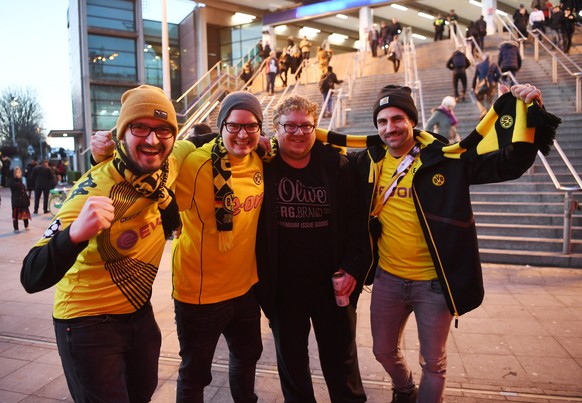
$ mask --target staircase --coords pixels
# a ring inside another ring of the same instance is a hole
[[[471,192],[482,261],[492,263],[519,264],[525,265],[582,268],[582,210],[573,211],[570,253],[563,254],[564,192],[557,191],[538,156],[533,167],[518,180],[503,183],[473,186]],[[558,131],[557,140],[578,173],[582,173],[582,143],[579,132],[582,124],[582,114],[575,113],[575,87],[573,78],[563,76],[557,84],[551,83],[551,63],[547,57],[538,63],[533,60],[533,47],[530,42],[526,47],[522,69],[517,73],[517,79],[523,83],[531,83],[542,90],[544,103],[547,110],[561,117],[563,122]],[[404,73],[392,73],[392,64],[384,58],[367,60],[366,69],[368,75],[358,78],[349,104],[348,125],[338,131],[353,134],[374,134],[375,130],[372,121],[372,106],[380,87],[389,84],[404,84]],[[452,44],[446,41],[417,46],[417,63],[424,97],[425,119],[429,118],[431,109],[438,106],[445,95],[452,95],[452,72],[444,66],[453,51]],[[467,94],[466,102],[459,102],[454,110],[459,120],[458,131],[462,138],[468,135],[478,123],[479,113]],[[574,179],[567,171],[557,152],[553,150],[547,160],[550,164],[562,186],[576,186]],[[486,49],[496,62],[498,45],[503,39],[494,37],[486,37]],[[320,96],[316,83],[300,87],[301,94],[318,100]],[[470,89],[475,67],[471,67],[468,72],[468,87]],[[582,191],[574,195],[575,200],[582,205]],[[341,64],[341,54],[334,61]],[[423,127],[420,120],[418,127]]]

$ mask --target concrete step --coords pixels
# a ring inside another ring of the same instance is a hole
[[[521,237],[525,235],[534,238],[548,238],[561,239],[563,236],[564,230],[562,225],[536,225],[526,224],[518,225],[511,223],[512,224],[490,223],[479,223],[477,226],[477,233],[482,236],[495,236],[501,233],[505,236],[514,237]],[[571,229],[571,235],[572,239],[582,239],[582,226],[576,226]]]
[[[552,252],[554,253],[561,252],[563,248],[563,243],[562,239],[527,237],[523,236],[519,237],[501,236],[497,235],[493,236],[489,235],[478,235],[479,244],[481,248],[507,250],[535,251],[540,252]],[[582,253],[582,241],[573,239],[571,242],[571,253]]]
[[[510,223],[517,226],[526,225],[538,225],[563,226],[563,221],[564,217],[563,213],[548,214],[536,213],[524,213],[512,211],[504,213],[502,212],[492,212],[474,211],[475,220],[478,226],[482,224],[497,224]],[[582,214],[576,212],[573,216],[572,226],[582,227]]]
[[[582,253],[563,254],[560,252],[553,253],[533,251],[511,250],[505,250],[489,248],[480,248],[480,253],[481,261],[485,263],[491,263],[514,264],[547,267],[557,267],[582,268]]]

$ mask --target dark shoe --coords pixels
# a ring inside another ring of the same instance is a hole
[[[47,210],[46,211],[45,209],[44,214],[48,214],[51,212]]]
[[[418,390],[415,385],[413,390],[406,392],[400,392],[393,389],[393,392],[392,403],[416,403],[417,399]]]
[[[33,214],[38,214],[38,211],[36,210],[34,210]]]

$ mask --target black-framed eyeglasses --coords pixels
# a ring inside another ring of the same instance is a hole
[[[129,124],[128,126],[130,129],[131,134],[137,137],[144,138],[149,136],[151,132],[155,133],[158,139],[168,139],[174,137],[174,129],[168,126],[153,127],[140,123],[135,123],[133,124]]]
[[[238,133],[244,128],[247,133],[250,134],[254,134],[260,131],[261,129],[261,124],[259,123],[252,123],[242,124],[231,122],[224,122],[223,125],[229,133]]]
[[[302,129],[300,130],[305,134],[310,134],[314,131],[315,127],[315,125],[308,124],[304,124],[300,125],[292,123],[287,123],[283,124],[279,123],[284,129],[286,133],[291,134],[296,133],[298,129]]]

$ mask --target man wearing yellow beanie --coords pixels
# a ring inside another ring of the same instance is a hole
[[[176,402],[203,403],[205,387],[212,381],[211,367],[215,349],[222,334],[226,340],[230,350],[229,379],[233,402],[255,403],[258,399],[254,391],[256,364],[262,352],[259,305],[252,288],[258,279],[255,252],[255,246],[258,220],[264,196],[263,163],[255,151],[261,135],[263,116],[262,108],[257,98],[248,92],[236,91],[226,96],[222,102],[217,119],[218,135],[215,139],[190,153],[181,166],[179,177],[176,181],[176,196],[183,224],[179,237],[174,239],[172,253],[173,285],[172,293],[175,303],[175,316],[182,360],[178,374]],[[100,160],[111,153],[106,136],[98,132],[91,144],[94,159]]]
[[[173,194],[168,188],[176,178],[181,159],[195,147],[186,141],[173,151],[178,126],[173,105],[161,89],[146,84],[123,93],[117,127],[118,144],[114,157],[92,168],[76,182],[62,208],[41,238],[24,259],[21,275],[22,286],[30,293],[41,291],[56,284],[53,313],[57,344],[70,392],[75,401],[149,401],[157,386],[158,362],[161,343],[161,335],[150,304],[150,297],[167,236],[180,227],[180,220]]]

